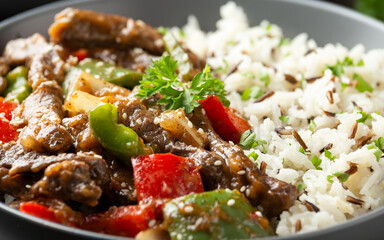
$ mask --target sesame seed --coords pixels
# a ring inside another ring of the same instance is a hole
[[[136,122],[139,126],[140,125],[143,123],[141,119],[137,119]]]
[[[156,222],[157,221],[153,219],[148,222],[148,226],[151,227],[155,226]]]
[[[156,125],[159,124],[159,120],[160,121],[158,117],[155,117],[154,122]]]
[[[229,206],[233,206],[235,204],[235,200],[234,199],[230,199],[229,201],[228,199],[227,205]]]
[[[182,240],[182,234],[178,233],[180,234],[177,234],[177,238],[178,240]]]
[[[193,128],[193,126],[192,122],[188,121],[188,126],[189,128]]]
[[[218,166],[222,165],[222,161],[218,160],[214,162],[215,167],[216,166]]]
[[[95,66],[97,67],[101,67],[105,64],[101,61],[100,61],[98,62],[97,62]]]
[[[243,186],[240,188],[240,192],[245,192],[246,188],[247,187]]]
[[[24,186],[27,188],[31,188],[31,185],[28,184]]]
[[[255,214],[259,217],[263,217],[262,213],[260,211],[256,211]]]
[[[21,132],[23,129],[24,128],[20,128],[16,130],[17,132]]]
[[[239,176],[240,175],[244,175],[246,173],[245,170],[241,170],[237,172]]]
[[[204,134],[204,132],[202,128],[199,128],[198,131],[198,133],[203,134]]]
[[[21,150],[20,150],[17,152],[15,153],[18,155],[22,154],[24,151],[22,148]]]
[[[102,156],[97,154],[94,154],[94,157],[97,158],[102,158]]]
[[[246,189],[246,193],[245,191],[247,197],[251,196],[250,195],[250,189]]]
[[[213,145],[215,145],[217,142],[217,140],[214,140],[210,143]]]
[[[183,116],[182,112],[180,111],[178,112],[177,113],[177,117],[179,117],[179,118]]]
[[[127,117],[127,113],[123,113],[122,115],[123,119],[127,119],[128,115]]]
[[[233,145],[234,145],[233,141],[229,141],[230,144]]]
[[[206,113],[205,109],[203,109],[201,110],[203,115],[207,114]]]
[[[186,206],[184,209],[185,212],[188,213],[192,213],[194,210],[195,209],[191,206]]]

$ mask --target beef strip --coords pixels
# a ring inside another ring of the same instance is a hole
[[[297,190],[295,186],[286,183],[269,177],[259,170],[255,164],[247,157],[239,147],[230,144],[224,141],[216,135],[212,129],[206,116],[201,113],[201,109],[197,109],[192,116],[191,120],[197,128],[201,128],[207,131],[210,142],[209,150],[204,149],[191,146],[175,140],[170,133],[166,131],[154,122],[156,110],[151,112],[142,102],[134,98],[130,98],[126,100],[120,100],[115,103],[119,109],[119,121],[135,130],[144,141],[151,143],[156,152],[170,152],[183,157],[192,158],[201,166],[201,173],[205,190],[210,190],[218,188],[227,188],[240,190],[243,186],[249,189],[247,196],[250,201],[255,205],[260,205],[268,216],[276,216],[284,210],[288,209],[293,203],[297,196]],[[127,113],[127,118],[123,118],[123,113]],[[215,164],[217,161],[221,161],[221,165]],[[245,174],[241,173],[245,170]]]
[[[102,157],[91,152],[87,153],[62,153],[58,155],[45,155],[36,151],[26,152],[20,144],[6,144],[0,146],[0,190],[11,194],[21,199],[28,200],[41,196],[48,197],[58,197],[64,200],[70,200],[88,204],[92,206],[96,205],[102,193],[102,188],[107,185],[109,177],[106,164]]]
[[[162,36],[157,30],[140,20],[135,21],[131,18],[127,18],[120,16],[97,13],[92,11],[83,10],[71,8],[67,8],[56,15],[54,23],[50,27],[49,32],[52,42],[59,43],[69,48],[75,49],[80,48],[94,48],[94,47],[126,49],[138,47],[156,55],[161,55],[164,50],[164,45],[162,40]]]
[[[71,135],[69,133],[61,124],[61,119],[63,118],[62,105],[62,89],[56,82],[51,81],[47,82],[43,82],[24,102],[14,110],[12,124],[20,127],[24,127],[20,133],[18,142],[19,141],[27,151],[36,150],[42,152],[47,152],[52,153],[63,152],[67,150],[71,147],[72,143]]]
[[[104,155],[107,163],[110,179],[109,183],[103,190],[103,195],[107,202],[108,202],[108,206],[113,205],[117,205],[117,206],[133,204],[137,203],[137,195],[135,185],[134,186],[133,170],[125,164],[121,162],[121,160],[115,158],[109,154],[109,156],[105,156],[107,154],[102,154]]]
[[[31,65],[28,74],[28,81],[30,85],[35,91],[41,83],[49,81],[55,81],[59,84],[63,83],[65,72],[65,67],[66,63],[63,60],[66,54],[62,47],[56,45],[50,44],[38,54],[34,55],[31,61]]]
[[[9,41],[5,47],[3,55],[9,65],[14,66],[27,64],[29,66],[31,61],[34,56],[42,52],[48,45],[47,41],[46,41],[45,37],[37,33],[27,38],[21,38]]]
[[[148,53],[139,48],[136,48],[127,50],[123,50],[111,48],[100,48],[96,49],[87,49],[87,57],[97,59],[115,65],[140,72],[144,72],[146,68],[152,64],[151,59],[156,60],[158,57]]]
[[[36,195],[46,196],[52,198],[56,197],[65,201],[67,200],[71,200],[87,204],[91,206],[96,206],[102,193],[102,190],[92,178],[89,164],[84,162],[72,160],[65,160],[65,161],[52,164],[44,170],[44,177],[37,182],[32,187],[32,193]]]
[[[97,153],[101,153],[101,146],[99,142],[93,133],[90,127],[87,114],[80,114],[70,118],[64,118],[62,121],[63,126],[68,130],[72,137],[73,143],[76,151],[93,151]]]

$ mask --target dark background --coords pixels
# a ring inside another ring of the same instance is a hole
[[[0,21],[24,11],[47,3],[58,1],[66,1],[64,0],[0,0]],[[350,7],[354,6],[353,5],[353,0],[327,0],[327,1],[336,3],[342,5]]]

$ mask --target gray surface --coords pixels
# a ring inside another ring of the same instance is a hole
[[[306,32],[322,46],[327,43],[341,43],[349,48],[361,42],[369,49],[376,48],[384,48],[384,25],[374,20],[338,6],[316,1],[304,0],[239,0],[238,2],[245,10],[252,25],[259,24],[261,20],[266,19],[281,26],[286,36],[292,37],[302,32]],[[202,27],[206,30],[214,29],[215,23],[219,17],[219,6],[224,4],[227,0],[217,0],[213,1],[203,0],[186,1],[176,0],[111,0],[107,1],[97,0],[93,1],[64,1],[49,5],[14,17],[0,23],[0,51],[7,41],[18,36],[27,36],[35,32],[46,33],[55,13],[69,5],[77,7],[139,18],[155,26],[165,26],[184,25],[189,14],[195,14],[200,21]],[[105,239],[107,236],[68,228],[28,216],[0,204],[0,239],[46,239],[51,238],[56,240],[67,239]],[[277,238],[289,240],[300,239],[330,240],[351,239],[384,239],[384,209],[382,208],[362,217],[351,220],[343,224],[306,234],[301,234],[291,237]]]

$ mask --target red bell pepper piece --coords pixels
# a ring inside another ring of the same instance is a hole
[[[247,130],[249,130],[251,127],[248,122],[244,119],[237,115],[228,108],[223,105],[220,100],[217,96],[208,96],[206,99],[201,101],[200,103],[204,109],[214,129],[219,136],[223,139],[227,141],[231,141],[237,144],[240,140],[241,134]]]
[[[17,139],[20,133],[16,131],[16,128],[11,125],[10,122],[12,119],[12,112],[17,106],[17,104],[12,102],[7,101],[3,98],[0,97],[0,140],[4,143],[12,141]]]
[[[148,205],[144,204],[142,205],[136,205],[117,207],[111,207],[108,211],[101,213],[93,214],[86,217],[82,228],[93,231],[122,236],[135,237],[138,232],[145,230],[149,227],[149,222],[155,219],[155,214],[153,208]]]
[[[20,208],[18,209],[22,212],[53,222],[60,223],[60,222],[56,217],[53,209],[51,209],[48,207],[43,205],[36,202],[31,201],[29,202],[24,202],[20,203]]]
[[[155,154],[133,157],[132,162],[134,173],[134,180],[139,201],[148,198],[174,198],[192,193],[199,193],[204,191],[202,182],[198,167],[194,163],[193,159],[188,159],[169,153],[165,154]]]
[[[74,53],[75,58],[76,56],[78,60],[78,62],[79,62],[86,58],[87,56],[87,51],[84,49],[80,49],[78,50]]]

